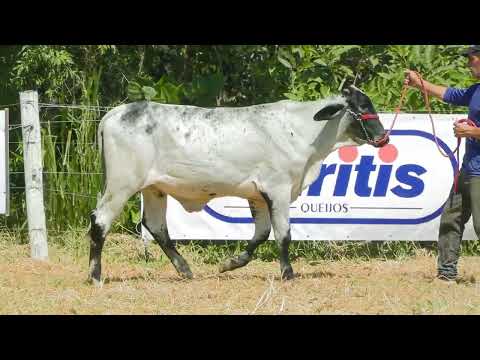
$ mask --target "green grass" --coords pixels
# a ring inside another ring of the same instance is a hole
[[[376,242],[356,241],[292,241],[290,248],[290,257],[292,261],[303,259],[310,262],[326,260],[331,261],[354,260],[362,261],[371,259],[400,260],[415,256],[420,249],[437,257],[437,248],[436,243],[429,243],[402,241]],[[180,242],[177,246],[180,252],[186,252],[193,254],[194,258],[198,263],[209,264],[216,264],[239,253],[245,249],[246,241],[234,241],[218,244],[209,241],[194,240],[187,242]],[[63,232],[49,232],[49,243],[64,247],[66,251],[78,258],[87,256],[89,249],[86,227],[78,230],[71,230]],[[117,261],[137,262],[145,260],[143,244],[140,238],[130,235],[122,235],[128,236],[133,246],[126,251],[116,243],[117,235],[112,233],[107,236],[106,244],[109,248],[109,255]],[[277,261],[279,257],[279,251],[275,241],[268,241],[256,250],[255,259],[266,262]],[[19,244],[28,244],[27,234],[2,229],[3,238],[9,242]],[[463,241],[461,256],[480,256],[480,241]],[[167,261],[165,256],[153,241],[148,247],[149,253],[157,254],[158,259]]]
[[[93,107],[89,109],[61,108],[44,108],[40,110],[41,131],[44,173],[43,177],[44,193],[44,201],[47,229],[52,232],[67,231],[79,228],[85,228],[89,226],[91,211],[96,207],[97,195],[101,192],[103,185],[103,180],[100,155],[98,148],[97,130],[99,122],[105,114],[94,107],[99,106],[99,92],[100,73],[94,73],[85,83],[83,87],[83,94],[78,104]],[[24,233],[27,229],[25,196],[22,189],[24,185],[23,170],[23,147],[20,134],[15,133],[12,141],[20,143],[10,146],[10,168],[13,173],[9,179],[14,187],[11,196],[11,215],[5,219],[5,224],[11,230]],[[117,232],[134,229],[139,210],[139,200],[136,196],[130,200],[121,215],[113,225],[113,230]]]
[[[102,172],[96,137],[98,123],[92,120],[100,120],[104,113],[94,110],[62,109],[41,109],[40,120],[46,122],[42,126],[42,140],[44,171],[45,203],[47,226],[52,241],[66,242],[66,246],[80,246],[80,240],[68,236],[65,241],[60,234],[64,231],[73,232],[77,229],[86,229],[89,225],[89,214],[95,208],[98,194],[102,188]],[[470,80],[462,59],[455,55],[457,50],[449,48],[391,46],[388,50],[392,63],[384,68],[381,60],[385,58],[372,47],[348,51],[372,51],[371,56],[378,56],[377,62],[380,72],[374,71],[375,76],[365,86],[374,103],[386,110],[392,110],[397,104],[403,76],[402,68],[410,63],[421,65],[419,69],[428,79],[439,83],[447,80],[460,86],[466,86]],[[399,258],[412,255],[423,244],[408,242],[308,242],[292,242],[291,251],[292,259],[303,258],[313,261],[320,259],[340,259]],[[310,67],[316,59],[323,59],[331,65],[330,70],[343,80],[344,70],[340,66],[346,61],[339,56],[333,56],[341,47],[317,47],[305,45],[304,49],[311,53],[302,60],[303,65],[292,70],[297,79],[291,90],[302,99],[325,95],[304,78],[311,70],[320,71],[318,67]],[[13,185],[21,189],[11,191],[11,215],[4,220],[9,230],[15,232],[21,241],[26,241],[27,230],[25,196],[21,188],[24,184],[22,174],[14,174],[10,179]],[[82,92],[73,102],[85,106],[118,105],[118,101],[102,102],[102,71],[99,65],[98,70],[89,72],[81,81]],[[213,263],[239,252],[246,244],[242,242],[219,246],[211,245],[198,241],[188,245],[206,263]],[[134,230],[139,217],[139,202],[136,196],[130,200],[113,226],[113,231],[127,233]],[[10,165],[13,172],[23,172],[23,150],[21,144],[12,144],[10,150]],[[278,258],[278,249],[275,243],[269,242],[258,249],[256,256],[266,262]],[[423,100],[418,91],[409,91],[406,102],[405,110],[412,111],[424,110]],[[480,253],[480,242],[465,242],[462,251],[463,255],[476,255]],[[434,112],[461,111],[438,102],[432,102]],[[336,80],[322,79],[329,92],[338,88]],[[58,92],[58,101],[68,103],[73,99]],[[18,129],[11,137],[11,141],[22,141]],[[441,56],[433,56],[437,50],[443,52]],[[45,99],[44,94],[40,94],[41,99]]]
[[[375,258],[378,259],[400,259],[415,255],[416,251],[422,248],[422,244],[411,242],[356,242],[350,241],[342,242],[310,241],[293,241],[290,246],[290,259],[295,260],[300,258],[310,261],[314,261],[329,260],[333,261],[340,260],[366,260]],[[245,241],[234,242],[218,245],[203,241],[192,241],[184,246],[188,248],[189,252],[197,253],[203,262],[210,264],[217,263],[242,251],[246,245]],[[257,249],[255,258],[264,261],[269,262],[278,260],[279,256],[279,252],[278,247],[274,241],[268,241]]]

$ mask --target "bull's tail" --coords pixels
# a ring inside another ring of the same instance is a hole
[[[121,112],[125,105],[120,106],[116,107],[104,115],[99,124],[97,132],[98,145],[99,153],[101,157],[102,179],[102,193],[104,194],[106,190],[107,186],[107,169],[105,159],[105,143],[104,141],[105,129],[107,126],[107,120],[113,117],[120,112]],[[100,192],[97,196],[97,205],[102,194]]]
[[[97,194],[97,204],[98,204],[102,196],[102,194],[104,194],[106,190],[107,178],[105,161],[104,146],[103,121],[99,126],[97,135],[99,152],[101,157],[101,161],[102,183],[102,192]]]

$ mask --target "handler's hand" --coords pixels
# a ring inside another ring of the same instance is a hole
[[[406,78],[404,82],[404,84],[418,88],[421,87],[421,82],[420,78],[417,74],[417,73],[411,70],[407,70],[404,72]]]
[[[472,137],[474,132],[474,130],[475,128],[469,125],[465,124],[455,124],[453,129],[454,131],[454,135],[458,138],[463,138]]]

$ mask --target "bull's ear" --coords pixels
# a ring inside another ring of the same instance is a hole
[[[332,104],[327,106],[321,110],[316,114],[315,113],[314,120],[317,121],[323,121],[332,119],[335,115],[345,108],[345,105],[341,104]]]

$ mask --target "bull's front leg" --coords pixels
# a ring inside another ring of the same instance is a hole
[[[280,250],[280,259],[281,277],[285,280],[289,280],[294,278],[294,272],[289,260],[289,246],[291,241],[291,237],[289,217],[290,202],[291,188],[284,186],[270,190],[268,193],[261,193],[267,202],[275,238]]]

